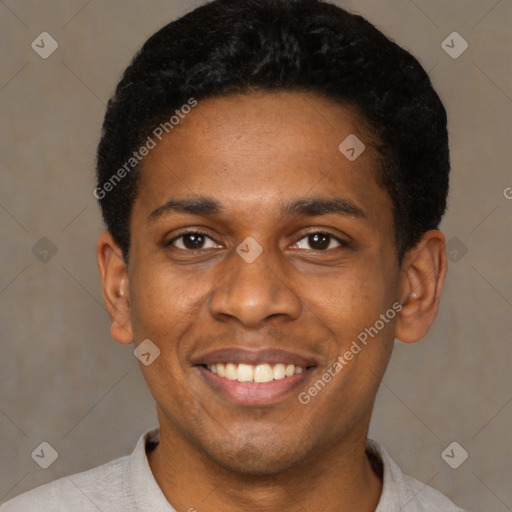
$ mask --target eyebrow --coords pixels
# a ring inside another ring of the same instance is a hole
[[[222,210],[219,202],[211,198],[205,197],[201,197],[193,199],[171,199],[150,213],[147,220],[154,220],[172,211],[182,213],[205,216],[215,216],[220,214]]]
[[[309,198],[292,200],[282,204],[280,209],[282,217],[303,216],[318,216],[332,214],[344,216],[349,216],[362,219],[366,217],[364,211],[349,200],[342,198],[327,199],[321,198]],[[192,199],[171,199],[151,212],[148,217],[148,221],[153,221],[168,213],[173,212],[210,217],[218,216],[224,212],[224,209],[218,201],[212,198],[206,197],[199,197]]]
[[[363,210],[347,199],[339,198],[329,199],[313,198],[294,200],[286,203],[282,209],[283,216],[316,216],[332,214],[362,218],[367,218]]]

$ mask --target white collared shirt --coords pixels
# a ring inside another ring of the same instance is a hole
[[[62,478],[31,490],[16,497],[0,506],[0,512],[172,512],[176,512],[164,496],[151,471],[146,453],[146,444],[159,442],[159,428],[154,428],[145,432],[139,439],[131,455],[120,458],[90,470]],[[382,446],[368,438],[367,443],[367,452],[376,455],[383,465],[383,488],[380,500],[375,512],[464,512],[439,492],[409,476],[404,475]],[[200,504],[190,503],[190,510],[201,509]]]

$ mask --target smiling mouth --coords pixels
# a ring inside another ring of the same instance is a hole
[[[300,366],[289,363],[261,363],[251,364],[243,363],[236,363],[232,362],[222,363],[217,362],[196,364],[195,367],[206,383],[214,393],[228,402],[237,406],[250,406],[265,407],[274,405],[283,400],[289,399],[310,379],[317,368],[316,366]]]
[[[265,363],[253,365],[240,363],[241,364],[231,363],[217,363],[219,364],[201,365],[206,369],[224,379],[233,381],[253,383],[265,383],[277,380],[282,380],[302,373],[305,369],[305,367],[288,364],[280,363],[272,365]]]

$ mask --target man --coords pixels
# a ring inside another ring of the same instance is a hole
[[[148,40],[124,74],[108,106],[98,151],[96,196],[108,230],[98,240],[98,260],[113,338],[120,343],[135,343],[142,371],[157,404],[159,427],[143,434],[132,455],[35,489],[5,504],[1,511],[226,511],[397,512],[461,510],[438,492],[403,474],[384,449],[367,437],[374,401],[396,338],[408,344],[422,339],[435,319],[446,272],[445,239],[438,227],[447,202],[449,157],[445,110],[419,62],[363,19],[330,4],[312,0],[216,0],[166,26]]]

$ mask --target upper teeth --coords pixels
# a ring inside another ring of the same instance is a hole
[[[269,382],[273,380],[277,380],[304,372],[304,367],[296,366],[292,364],[274,364],[276,365],[263,364],[253,365],[228,363],[226,364],[219,364],[207,365],[207,368],[212,372],[230,380],[237,380],[241,382],[254,382],[258,383]]]

